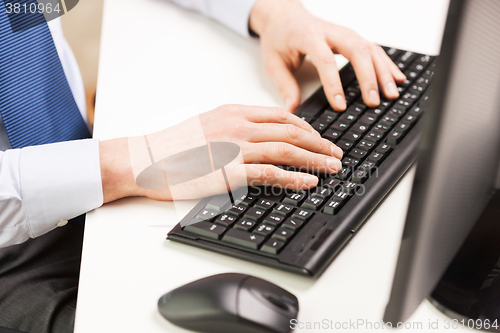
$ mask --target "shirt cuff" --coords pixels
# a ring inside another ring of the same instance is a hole
[[[212,0],[207,3],[207,15],[225,25],[243,36],[250,37],[249,24],[250,13],[257,0]]]
[[[35,238],[59,226],[64,225],[64,220],[68,220],[101,206],[103,202],[102,184],[100,171],[99,152],[99,141],[95,139],[87,139],[23,148],[21,152],[21,165],[20,169],[23,204],[31,237]]]

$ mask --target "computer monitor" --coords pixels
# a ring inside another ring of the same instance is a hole
[[[424,128],[420,142],[418,164],[391,293],[384,317],[385,322],[397,323],[406,321],[423,300],[428,297],[449,315],[468,318],[500,317],[500,292],[493,299],[490,294],[500,288],[500,195],[496,195],[500,148],[500,0],[451,0],[440,54],[424,120]],[[483,302],[486,294],[490,305]]]

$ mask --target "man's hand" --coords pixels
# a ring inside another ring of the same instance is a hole
[[[158,200],[173,200],[172,187],[162,190],[141,188],[136,183],[136,175],[151,165],[151,159],[158,161],[201,145],[205,142],[230,142],[239,146],[243,158],[230,166],[226,172],[234,179],[242,179],[241,185],[251,184],[256,186],[270,185],[294,189],[306,189],[315,187],[319,181],[317,177],[306,173],[283,170],[273,165],[289,165],[304,169],[313,169],[327,173],[337,173],[341,167],[342,150],[327,140],[322,138],[308,123],[280,108],[255,107],[236,105],[225,105],[174,126],[147,136],[101,141],[100,146],[101,176],[103,185],[104,203],[128,196],[145,196]],[[220,193],[228,189],[217,185],[213,178],[222,176],[214,172],[206,177],[177,185],[175,199],[192,199]],[[186,174],[180,165],[168,165],[171,173]],[[151,155],[147,152],[150,147]],[[202,129],[197,132],[196,127]]]
[[[304,9],[299,0],[258,0],[251,12],[249,23],[252,30],[260,36],[263,56],[266,68],[266,73],[277,86],[288,111],[292,111],[300,104],[300,92],[299,87],[292,73],[300,66],[305,56],[308,55],[318,71],[328,100],[333,108],[338,111],[346,110],[345,98],[335,60],[334,53],[339,53],[345,56],[352,64],[359,82],[363,99],[366,105],[375,108],[380,102],[378,85],[387,98],[393,99],[399,96],[395,82],[401,82],[405,80],[405,76],[380,47],[364,40],[352,30],[324,21],[313,16]]]

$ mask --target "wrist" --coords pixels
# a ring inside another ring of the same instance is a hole
[[[272,22],[278,17],[283,17],[292,12],[305,10],[299,0],[258,0],[252,9],[249,20],[249,29],[260,36],[265,32],[270,22]]]
[[[136,185],[130,162],[128,144],[128,138],[112,139],[99,142],[99,154],[104,203],[110,202],[124,197],[133,196],[138,196],[142,195],[140,187]]]

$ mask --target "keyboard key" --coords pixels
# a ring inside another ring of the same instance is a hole
[[[349,141],[354,143],[352,144],[354,144],[361,139],[362,135],[358,133],[352,131],[348,131],[347,134],[346,132],[342,138],[342,140],[344,140]]]
[[[224,213],[224,214],[219,215],[215,221],[215,223],[221,225],[225,227],[229,227],[233,225],[236,221],[237,219],[235,216]]]
[[[309,114],[303,114],[299,116],[301,119],[309,123],[311,122],[314,117],[313,115]]]
[[[395,48],[390,48],[384,47],[384,49],[388,56],[393,60],[400,56],[401,55],[403,51]]]
[[[341,201],[343,202],[348,200],[350,196],[350,194],[346,192],[345,192],[341,189],[336,192],[332,198],[332,200],[336,200]]]
[[[253,228],[256,224],[256,222],[251,220],[246,219],[242,219],[235,224],[234,228],[243,230],[247,231]]]
[[[323,134],[323,137],[333,142],[334,143],[340,138],[343,132],[342,131],[330,128]]]
[[[352,114],[344,112],[339,118],[339,121],[342,121],[350,123],[354,122],[357,118],[358,117],[354,114]]]
[[[361,140],[356,147],[356,148],[364,150],[368,152],[369,152],[375,147],[375,143],[372,142],[367,140]],[[343,164],[344,166],[344,163]]]
[[[185,231],[193,233],[203,237],[214,239],[219,239],[226,229],[225,227],[205,221],[201,221],[201,222],[190,224],[183,228]]]
[[[341,170],[334,176],[341,180],[346,180],[350,176],[352,169],[348,167],[342,167]]]
[[[373,127],[373,131],[374,130],[380,133],[384,134],[390,130],[392,126],[384,121],[380,121]]]
[[[342,205],[342,201],[331,199],[326,204],[323,209],[323,213],[331,215],[337,214],[340,209],[341,209]]]
[[[285,216],[277,214],[270,214],[265,218],[263,222],[273,226],[278,225],[283,222],[283,221],[285,218]]]
[[[379,106],[377,107],[383,111],[387,110],[392,104],[394,102],[391,100],[389,100],[382,96]]]
[[[300,208],[301,209],[297,209],[293,214],[292,217],[303,219],[305,221],[306,221],[313,216],[313,212],[309,210]]]
[[[341,186],[341,182],[339,179],[330,177],[323,180],[322,185],[328,187],[334,191]]]
[[[346,181],[342,186],[342,191],[350,194],[354,194],[355,190],[356,190],[357,184],[354,182]]]
[[[294,206],[288,204],[282,203],[278,203],[273,210],[273,212],[271,213],[281,215],[286,217],[287,216],[291,214],[295,208]]]
[[[378,117],[372,114],[365,114],[359,119],[358,123],[363,124],[369,127],[377,121]]]
[[[287,193],[284,199],[283,198],[283,203],[290,204],[290,205],[299,206],[305,198],[307,196],[303,193],[297,192],[293,192],[291,193]]]
[[[247,208],[245,205],[239,204],[237,205],[233,205],[232,208],[227,211],[228,214],[233,214],[231,215],[239,216],[244,213]]]
[[[263,223],[263,224],[258,225],[253,232],[253,233],[258,234],[265,237],[269,236],[275,229],[273,226],[266,224]]]
[[[273,207],[275,203],[273,201],[265,199],[259,199],[255,205],[257,207],[259,207],[266,210],[271,208]]]
[[[355,159],[361,160],[365,158],[367,154],[367,151],[361,149],[355,148],[349,153],[349,156]]]
[[[366,140],[371,141],[375,143],[378,143],[382,138],[383,136],[384,135],[376,131],[370,131],[365,137]]]
[[[353,146],[353,142],[342,139],[335,144],[344,151],[344,153],[348,152]]]
[[[255,207],[250,207],[245,213],[244,218],[250,219],[255,221],[259,221],[263,218],[266,213],[266,211],[262,209]]]
[[[318,210],[321,205],[322,205],[324,200],[322,198],[318,197],[310,197],[305,200],[301,206],[303,208],[313,210]]]
[[[350,157],[344,157],[342,160],[342,165],[348,167],[354,168],[355,167],[359,164],[360,161],[361,160]],[[358,144],[358,148],[359,146],[361,144]]]
[[[386,140],[388,144],[395,145],[399,144],[403,138],[403,132],[398,132],[400,131],[393,130],[388,136]]]
[[[318,186],[312,190],[311,195],[314,197],[318,197],[324,199],[328,197],[332,194],[332,190],[331,189],[327,187],[322,187]]]
[[[377,152],[373,152],[368,158],[368,160],[374,162],[377,166],[381,163],[385,156],[382,154]]]
[[[282,227],[287,228],[291,228],[289,229],[295,230],[299,228],[304,224],[304,220],[297,218],[292,217],[285,220],[285,221],[282,226]]]
[[[392,151],[392,146],[386,143],[381,143],[376,149],[377,152],[381,153],[386,155]]]
[[[285,242],[289,240],[293,235],[295,232],[295,231],[289,228],[286,228],[282,227],[277,230],[273,234],[271,237],[274,239],[278,239]]]
[[[412,115],[416,117],[417,119],[423,112],[423,108],[419,107],[417,107],[415,108],[409,112],[409,115]]]
[[[369,126],[364,124],[359,121],[356,124],[355,123],[351,129],[351,131],[352,131],[356,133],[361,134],[365,133],[369,128]]]
[[[366,105],[359,103],[355,103],[347,108],[345,112],[346,113],[353,114],[357,116],[358,116],[363,113],[366,109],[367,108]]]
[[[311,125],[313,128],[321,134],[322,133],[328,128],[330,124],[329,123],[318,119],[319,120],[314,121]]]
[[[360,93],[359,89],[355,89],[349,88],[345,91],[346,104],[350,104],[357,99],[360,94]]]
[[[363,183],[369,178],[370,174],[367,169],[362,168],[358,168],[353,174],[351,181],[358,184],[362,184]]]
[[[387,108],[381,108],[380,106],[376,108],[371,108],[367,110],[365,114],[368,115],[375,117],[378,119],[379,118],[382,116],[386,109]]]
[[[410,130],[411,125],[403,122],[399,122],[395,127],[394,130],[404,133],[408,132],[409,128]]]
[[[338,118],[339,114],[339,112],[330,111],[326,110],[327,111],[324,111],[318,119],[327,123],[330,124]]]
[[[198,213],[196,217],[202,220],[206,220],[207,221],[211,220],[216,216],[219,214],[215,211],[208,209],[204,208]]]
[[[279,252],[285,244],[284,242],[276,239],[270,239],[262,246],[261,251],[272,254],[278,254]]]
[[[256,197],[252,195],[241,195],[243,196],[235,197],[234,199],[237,204],[241,204],[248,207],[249,206],[253,204],[256,201]]]
[[[340,119],[336,121],[335,121],[331,127],[330,128],[334,130],[339,130],[337,131],[344,132],[350,125],[350,123]]]
[[[228,194],[224,192],[224,194],[213,196],[209,201],[205,207],[206,209],[214,211],[217,213],[225,212],[223,211],[227,210],[230,206],[231,208],[231,202]]]
[[[397,122],[398,119],[399,118],[392,115],[386,115],[382,117],[382,120],[386,122],[387,123],[391,124],[391,125]]]
[[[403,116],[402,122],[410,125],[411,126],[417,119],[417,117],[411,114],[411,111],[410,114],[409,114],[404,117]]]
[[[234,229],[229,229],[223,237],[222,241],[241,246],[246,247],[253,249],[257,249],[259,245],[266,239],[262,236],[250,233],[242,230]]]

